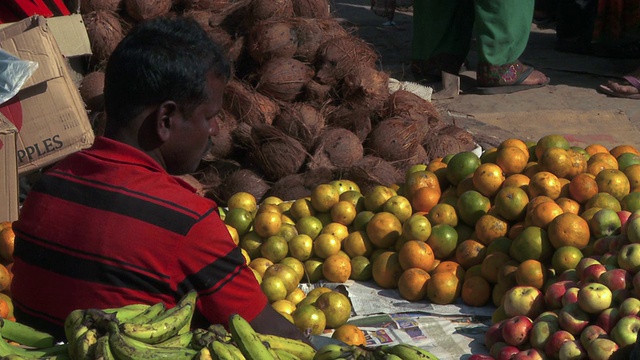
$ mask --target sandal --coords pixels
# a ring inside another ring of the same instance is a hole
[[[548,77],[544,83],[536,84],[522,84],[535,70],[533,67],[527,66],[518,61],[514,63],[500,66],[485,64],[480,64],[477,75],[478,84],[482,84],[476,88],[478,94],[507,94],[530,89],[543,87],[549,84],[550,80]]]
[[[621,84],[611,81],[609,81],[608,85],[600,85],[597,89],[598,92],[614,97],[624,98],[631,99],[640,99],[640,79],[631,75],[627,75],[622,78],[628,83],[626,84]],[[618,90],[614,89],[613,84],[615,84],[618,86],[632,86],[637,89],[638,89],[638,93],[628,93]]]

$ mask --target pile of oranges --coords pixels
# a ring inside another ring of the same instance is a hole
[[[293,268],[301,282],[315,283],[322,280],[341,283],[348,280],[373,281],[382,288],[396,289],[405,300],[447,304],[460,301],[472,306],[499,305],[505,292],[515,285],[533,286],[541,290],[549,280],[566,270],[575,268],[581,258],[592,254],[594,241],[605,235],[591,219],[600,209],[640,211],[640,152],[632,145],[620,145],[610,149],[596,143],[583,148],[572,145],[562,135],[546,135],[536,142],[508,139],[479,156],[472,152],[457,153],[408,169],[403,183],[375,186],[365,193],[351,180],[339,180],[317,186],[309,197],[287,202],[271,197],[258,204],[249,193],[238,193],[231,198],[222,216],[247,258],[247,263],[261,280],[269,266],[284,263]],[[269,299],[290,301],[293,309],[299,299],[281,293]],[[269,286],[262,287],[269,294]]]

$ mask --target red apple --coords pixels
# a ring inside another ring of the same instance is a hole
[[[506,314],[511,317],[520,315],[524,315],[530,318],[535,318],[545,310],[544,294],[538,289],[532,286],[515,286],[506,292],[503,298],[503,305]]]
[[[495,343],[490,347],[489,353],[495,360],[503,347],[512,346],[504,342],[500,341]]]
[[[533,321],[529,317],[522,315],[518,315],[504,321],[502,328],[502,337],[506,343],[515,346],[519,346],[525,343],[529,338],[529,333],[533,325]]]
[[[594,264],[600,264],[600,262],[595,258],[591,256],[589,257],[583,257],[577,264],[575,269],[579,278],[582,278],[582,274],[584,270],[587,267]]]
[[[600,275],[599,282],[604,285],[608,287],[612,292],[619,289],[630,289],[632,285],[633,276],[627,271],[623,269],[618,268],[607,270],[607,271]]]
[[[597,325],[593,324],[586,327],[581,333],[579,339],[582,345],[586,348],[588,344],[592,341],[597,338],[608,338],[608,333],[601,327]]]
[[[622,348],[623,347],[635,344],[637,339],[638,332],[640,331],[640,317],[633,315],[629,315],[620,318],[609,334],[611,339]]]
[[[620,249],[618,253],[617,260],[619,267],[624,269],[628,271],[633,274],[636,274],[640,269],[640,243],[631,243],[625,245]],[[633,221],[640,222],[640,218]]]
[[[592,245],[593,254],[601,255],[604,254],[609,251],[610,245],[609,245],[612,240],[614,236],[613,235],[609,235],[609,236],[602,237],[594,241],[593,246]]]
[[[575,336],[567,331],[563,330],[559,330],[552,334],[545,346],[544,353],[550,358],[557,358],[559,350],[563,343],[575,340]]]
[[[598,338],[591,341],[586,348],[590,360],[606,360],[611,359],[612,355],[620,348],[613,340],[605,338]]]
[[[502,335],[502,327],[504,323],[504,320],[499,322],[495,323],[488,327],[487,331],[485,332],[484,339],[484,343],[487,348],[491,349],[494,344],[498,342],[504,342]]]
[[[620,317],[623,317],[629,315],[638,315],[640,312],[640,299],[633,297],[628,297],[621,302],[618,308]]]
[[[633,213],[627,210],[621,210],[616,212],[620,220],[621,224],[621,231],[623,226],[624,227],[626,223],[632,214]]]
[[[611,306],[613,295],[610,289],[604,285],[599,283],[590,283],[580,289],[578,293],[578,304],[582,310],[590,314],[597,314]]]
[[[567,280],[562,280],[550,284],[545,290],[544,295],[546,304],[548,308],[553,309],[560,309],[562,306],[562,298],[563,296],[569,288],[578,287],[577,283],[573,281]]]
[[[582,309],[580,307],[578,303],[572,303],[563,307],[560,311],[558,315],[558,319],[560,328],[570,333],[575,336],[578,336],[583,329],[589,325],[590,321],[590,315]]]
[[[625,289],[619,289],[612,292],[613,297],[612,306],[618,306],[625,300],[631,297],[633,297],[631,290]]]
[[[588,222],[589,226],[591,235],[597,239],[606,236],[611,235],[619,231],[621,227],[621,221],[617,214],[615,210],[604,208],[595,213],[592,218]]]
[[[629,242],[626,236],[627,235],[617,234],[609,243],[609,247],[608,252],[613,253],[617,253],[622,246],[628,244]]]
[[[617,252],[613,252],[609,251],[602,255],[601,256],[599,261],[604,265],[607,270],[613,269],[614,268],[618,268],[618,256]]]
[[[529,349],[525,350],[522,350],[516,354],[510,359],[512,360],[543,360],[545,359],[542,353],[539,351],[535,349]]]
[[[577,303],[578,295],[578,293],[580,289],[579,287],[573,287],[575,288],[571,288],[567,289],[561,300],[562,304],[562,306],[565,306],[572,303]]]
[[[621,229],[621,233],[626,235],[631,243],[635,243],[640,242],[640,214],[636,214],[640,211],[636,210],[632,214],[627,220],[624,227]]]
[[[598,315],[595,321],[595,325],[597,325],[604,329],[606,333],[610,333],[611,329],[613,328],[620,318],[618,309],[613,307],[604,310]]]
[[[562,344],[559,350],[558,355],[559,359],[567,359],[578,360],[587,359],[588,357],[586,350],[578,340],[574,340],[572,341],[568,341]]]
[[[601,263],[593,264],[588,266],[582,271],[581,282],[583,284],[595,282],[598,282],[599,278],[603,273],[607,271],[606,266]]]
[[[633,212],[632,213],[622,225],[621,230],[621,234],[625,235],[626,237],[628,234],[628,229],[630,225],[630,221],[631,222],[635,219],[640,218],[640,211],[637,210]],[[640,225],[640,224],[637,224],[633,226],[635,226]]]
[[[567,269],[561,273],[558,277],[558,280],[561,281],[569,280],[577,283],[580,279],[576,270],[577,269]]]
[[[560,329],[559,321],[557,314],[550,312],[545,312],[535,319],[531,331],[530,330],[529,342],[532,347],[542,351],[544,351],[544,347],[551,335]]]
[[[632,292],[635,296],[640,298],[640,272],[633,274],[632,283]]]
[[[473,354],[466,359],[469,360],[495,360],[492,356],[484,354]]]
[[[521,350],[517,347],[512,345],[509,345],[502,347],[495,358],[495,360],[508,360],[513,359],[511,358]]]

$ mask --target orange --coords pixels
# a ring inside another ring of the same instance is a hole
[[[395,195],[388,199],[383,206],[383,211],[388,212],[394,214],[403,224],[413,213],[412,206],[410,202],[406,197],[399,195]]]
[[[490,199],[475,190],[468,190],[459,196],[456,202],[459,218],[468,225],[473,226],[480,217],[488,212],[491,206]]]
[[[598,185],[595,179],[595,176],[589,173],[581,173],[572,178],[569,184],[569,195],[580,204],[584,204],[593,196],[598,193]]]
[[[587,210],[593,208],[605,208],[610,209],[616,211],[621,211],[621,205],[619,200],[609,193],[605,192],[600,192],[595,195],[584,205],[584,209]]]
[[[491,286],[487,280],[482,277],[478,276],[474,276],[465,280],[462,285],[461,292],[461,298],[464,303],[470,306],[480,307],[486,305],[489,301],[492,295]]]
[[[314,239],[319,235],[322,230],[324,226],[321,220],[315,216],[305,216],[299,219],[298,219],[295,226],[299,234],[303,234],[307,235],[313,239]]]
[[[506,262],[498,271],[497,276],[497,284],[505,284],[510,288],[517,285],[515,277],[515,272],[519,266],[520,262],[512,259]]]
[[[459,196],[458,197],[463,193],[469,190],[476,190],[473,184],[473,175],[469,175],[468,177],[464,179],[456,186],[455,185],[456,192],[456,196]]]
[[[269,204],[272,205],[276,205],[278,206],[283,203],[283,200],[276,196],[268,196],[262,200],[259,207],[265,205]]]
[[[364,209],[364,195],[358,191],[356,191],[350,190],[345,192],[340,195],[339,200],[342,201],[347,201],[351,203],[355,206],[357,212],[363,211]]]
[[[260,248],[263,242],[263,239],[253,231],[248,232],[248,233],[241,237],[239,245],[241,249],[244,249],[248,254],[251,259],[253,259],[261,256]]]
[[[473,175],[472,180],[475,189],[485,196],[492,197],[500,188],[505,178],[501,167],[492,163],[483,163],[475,171]]]
[[[386,201],[393,196],[397,195],[396,191],[389,187],[381,185],[377,185],[368,190],[364,195],[364,204],[365,210],[376,212],[381,211]]]
[[[439,272],[431,274],[430,278],[427,282],[427,297],[430,302],[443,305],[452,303],[460,296],[462,288],[462,281],[454,273],[448,272]]]
[[[278,214],[281,214],[282,212],[279,206],[274,204],[265,203],[261,203],[259,207],[257,209],[255,213],[255,215],[256,215],[263,212],[270,212]]]
[[[530,286],[534,287],[541,290],[545,283],[547,278],[546,269],[544,265],[539,261],[534,259],[530,259],[522,262],[516,269],[515,274],[516,281],[519,286]]]
[[[399,257],[397,252],[390,251],[386,251],[379,254],[373,263],[372,268],[372,273],[373,279],[377,285],[383,288],[397,288],[399,278],[403,271],[402,267],[400,265]]]
[[[356,256],[351,258],[351,271],[350,278],[357,281],[367,281],[371,280],[372,276],[372,266],[371,261],[369,258],[362,256]]]
[[[257,214],[254,219],[253,224],[254,231],[261,237],[266,238],[278,234],[282,223],[282,218],[279,212],[264,211]]]
[[[309,236],[305,234],[299,234],[290,239],[288,243],[289,247],[289,252],[291,256],[301,261],[305,261],[309,259],[313,254],[313,239]]]
[[[434,253],[435,258],[442,260],[449,258],[450,256],[454,254],[457,244],[458,238],[458,234],[455,228],[446,224],[439,224],[432,227],[432,230],[430,235],[426,242],[430,246]]]
[[[632,165],[640,164],[640,155],[633,153],[624,153],[622,154],[616,158],[618,162],[619,166],[619,170],[623,171],[628,167]]]
[[[293,257],[289,256],[281,260],[279,263],[280,264],[286,265],[290,267],[295,271],[298,276],[298,282],[302,281],[303,277],[304,279],[305,271],[303,262]]]
[[[245,192],[239,192],[232,194],[227,201],[227,208],[230,210],[236,208],[242,208],[252,213],[257,210],[257,202],[255,198],[251,193]]]
[[[508,236],[504,236],[506,237],[500,237],[495,239],[492,243],[487,246],[487,255],[488,255],[495,252],[501,252],[509,255],[509,251],[512,241]]]
[[[0,298],[0,317],[4,319],[8,319],[12,317],[10,314],[12,313],[12,304],[11,304],[4,298]],[[1,340],[4,341],[6,340]]]
[[[12,275],[8,268],[0,263],[0,291],[4,291],[9,289],[12,281]]]
[[[524,221],[520,221],[515,223],[511,226],[507,235],[508,238],[512,240],[516,238],[525,228]]]
[[[355,325],[349,324],[344,324],[335,329],[335,330],[331,337],[335,339],[339,340],[348,345],[353,345],[357,346],[362,345],[366,345],[366,340],[364,332],[360,328]]]
[[[530,182],[528,187],[529,197],[532,198],[540,195],[544,195],[549,197],[555,200],[560,197],[561,189],[561,184],[557,176],[551,172],[545,171],[541,171],[536,173],[530,178]]]
[[[315,283],[323,279],[322,268],[323,263],[323,259],[317,257],[313,257],[305,261],[304,260],[305,272],[305,281],[311,283]]]
[[[428,272],[420,268],[408,268],[403,272],[398,281],[398,290],[401,297],[409,301],[419,301],[424,299],[426,295],[428,282],[431,277]]]
[[[504,312],[503,306],[501,305],[505,294],[511,287],[510,285],[502,283],[497,283],[493,285],[491,297],[493,305],[497,308],[492,317],[492,321],[496,320],[493,323],[500,321],[496,319],[502,320],[508,318],[508,317]]]
[[[588,244],[590,237],[590,232],[588,222],[578,215],[571,213],[563,213],[552,220],[549,224],[547,231],[548,238],[554,248],[559,248],[563,246],[573,246],[579,249],[584,249]]]
[[[295,199],[290,207],[289,212],[295,220],[299,220],[305,217],[310,216],[314,216],[316,212],[312,205],[310,199],[306,198]]]
[[[284,300],[288,293],[286,286],[283,281],[283,280],[278,277],[272,276],[267,278],[263,278],[260,284],[262,291],[268,299],[269,303],[273,303],[279,300]]]
[[[542,171],[540,164],[537,162],[529,162],[526,166],[522,173],[523,174],[529,178],[530,178],[536,173],[540,171]]]
[[[535,153],[537,159],[541,159],[542,156],[545,150],[552,148],[556,148],[569,149],[570,145],[568,141],[564,136],[557,134],[550,134],[542,137],[537,141],[534,149]]]
[[[325,259],[322,266],[322,271],[324,278],[330,282],[341,283],[345,282],[349,279],[351,272],[351,263],[350,258],[339,254],[335,254],[337,255],[332,255]]]
[[[374,212],[366,210],[358,212],[358,213],[351,226],[353,229],[358,231],[361,230],[365,230],[367,224],[370,220],[375,214]]]
[[[458,219],[455,207],[449,204],[445,203],[439,203],[432,208],[426,216],[429,221],[431,225],[444,224],[450,225],[454,227],[458,225]]]
[[[624,197],[620,203],[623,210],[628,210],[626,211],[634,212],[638,210],[640,210],[640,192],[632,192],[630,193]]]
[[[316,211],[323,212],[329,212],[333,205],[339,202],[340,193],[337,187],[329,184],[320,184],[313,188],[310,197],[311,204]]]
[[[482,265],[480,264],[476,264],[467,269],[462,280],[463,282],[472,277],[481,277],[482,275]]]
[[[341,249],[341,243],[334,235],[330,234],[319,234],[313,242],[313,253],[318,257],[322,259],[326,259],[332,255],[336,255]]]
[[[603,161],[595,161],[591,163],[588,163],[586,172],[595,176],[600,172],[605,169],[617,169],[617,166],[611,165]]]
[[[607,153],[609,152],[607,148],[600,144],[591,144],[586,147],[585,146],[585,151],[591,156],[597,153]]]
[[[335,222],[331,222],[323,227],[320,234],[330,234],[336,237],[337,240],[341,242],[349,235],[349,231],[348,227],[342,224]]]
[[[357,213],[356,206],[352,202],[346,201],[341,200],[332,207],[330,211],[332,221],[338,223],[345,225],[350,225],[356,217]]]
[[[603,208],[597,207],[593,207],[591,208],[586,209],[580,214],[579,214],[581,218],[582,218],[588,222],[591,221],[591,220],[595,214],[597,212]]]
[[[416,211],[420,211],[429,212],[440,200],[441,193],[439,189],[428,187],[422,187],[415,192],[411,198],[411,207]]]
[[[508,138],[499,144],[497,149],[499,150],[501,149],[509,146],[518,148],[529,157],[529,148],[528,146],[523,140],[515,138]]]
[[[579,214],[581,210],[581,208],[580,204],[576,201],[570,198],[565,197],[561,197],[556,200],[556,203],[560,206],[563,211],[563,213],[567,213],[567,212],[575,214]]]
[[[453,155],[447,164],[447,169],[446,176],[450,183],[457,186],[462,180],[473,174],[476,169],[480,166],[481,162],[478,156],[474,153],[470,151],[464,151]]]
[[[433,251],[429,245],[424,242],[416,240],[411,240],[404,243],[398,252],[398,256],[400,265],[404,271],[410,268],[419,268],[425,271],[430,271],[434,268],[435,256]]]
[[[542,157],[539,158],[538,161],[542,170],[551,172],[559,178],[564,177],[568,174],[571,167],[571,160],[568,151],[562,148],[555,147],[547,149],[543,152]]]
[[[495,163],[495,158],[496,160],[498,148],[496,147],[486,149],[480,156],[481,163]]]
[[[595,181],[597,182],[599,192],[604,192],[613,195],[616,199],[620,200],[630,192],[630,183],[623,171],[615,169],[604,169],[596,175]]]
[[[299,282],[298,278],[299,278],[298,272],[289,266],[284,264],[277,263],[272,265],[265,270],[263,277],[263,282],[269,278],[276,277],[282,280],[287,290],[287,294],[293,291],[298,287]]]
[[[625,144],[621,144],[614,147],[609,150],[609,153],[616,158],[625,153],[631,153],[636,155],[640,155],[640,152],[632,145]]]
[[[616,157],[607,152],[608,153],[597,153],[591,156],[587,162],[588,166],[589,165],[596,162],[602,162],[606,164],[607,164],[607,168],[617,169],[618,167],[618,163]]]
[[[529,211],[528,218],[531,225],[537,226],[541,228],[546,229],[550,222],[556,217],[563,213],[562,209],[556,202],[552,201],[546,201],[536,205],[530,213]]]
[[[517,147],[511,146],[507,146],[498,150],[496,158],[496,164],[503,170],[505,175],[507,176],[520,173],[524,170],[527,165],[529,158],[528,152],[524,152],[524,151]]]
[[[580,249],[573,246],[561,246],[555,250],[552,256],[551,264],[554,269],[556,274],[561,274],[565,271],[571,269],[575,269],[580,261],[584,256]]]
[[[529,177],[523,174],[513,174],[506,177],[505,180],[502,185],[503,188],[509,186],[519,187],[520,188],[526,191],[529,183],[530,181]]]
[[[432,275],[438,273],[445,272],[453,274],[461,280],[464,278],[466,271],[460,264],[455,261],[445,260],[438,263],[436,267],[429,273]]]
[[[541,261],[545,261],[550,258],[553,252],[553,247],[550,242],[547,234],[545,230],[536,226],[528,226],[514,239],[510,248],[510,255],[513,259],[521,262],[530,259],[535,259]]]
[[[527,205],[529,202],[529,197],[525,190],[519,187],[509,186],[503,188],[495,195],[494,200],[495,208],[499,215],[505,219],[511,221],[516,221],[524,218]]]
[[[0,258],[8,262],[12,262],[13,258],[15,238],[15,234],[12,226],[10,222],[9,225],[5,226],[0,232]],[[230,233],[235,243],[236,239],[233,236],[231,230]],[[236,234],[237,237],[237,231]]]
[[[289,252],[288,242],[284,238],[280,236],[274,235],[275,236],[270,236],[265,240],[260,248],[261,255],[275,263],[279,262],[286,257]]]
[[[583,173],[587,171],[587,164],[589,155],[585,151],[581,149],[576,149],[572,148],[567,150],[570,159],[571,165],[570,169],[565,177],[571,179],[578,174]]]
[[[423,171],[418,171],[408,174],[405,178],[405,188],[407,193],[407,197],[412,198],[418,189],[426,187],[438,190],[439,193],[441,189],[440,184],[438,178],[434,172],[427,170],[421,170]]]
[[[341,179],[337,180],[334,180],[328,183],[331,185],[337,188],[340,195],[348,191],[352,191],[359,192],[361,191],[360,188],[354,181],[346,179]]]
[[[499,237],[506,236],[508,232],[508,222],[501,218],[490,214],[486,214],[481,216],[478,220],[475,225],[475,233],[476,237],[481,243],[485,245],[489,245],[495,239]]]
[[[234,208],[227,212],[224,220],[225,224],[229,225],[235,228],[241,237],[249,231],[252,225],[253,219],[253,215],[248,211],[242,208]]]
[[[456,247],[455,256],[456,261],[466,270],[475,265],[481,264],[486,254],[486,246],[478,241],[472,239],[468,239],[463,241]]]
[[[366,231],[371,242],[378,248],[388,248],[394,245],[396,241],[402,232],[402,224],[395,215],[387,212],[379,212],[372,217],[367,224]]]
[[[342,247],[345,252],[351,257],[359,256],[363,256],[367,257],[374,251],[374,246],[369,239],[365,231],[360,230],[351,232],[342,242]]]
[[[630,183],[630,188],[631,192],[639,191],[640,189],[640,164],[635,164],[629,166],[623,170],[623,171],[627,177]]]
[[[569,195],[569,188],[570,180],[566,178],[559,178],[559,180],[561,187],[561,191],[558,198],[563,197],[568,197]]]
[[[553,202],[555,201],[551,198],[542,194],[531,199],[527,205],[527,213],[528,213],[532,212],[535,207],[544,202]]]
[[[510,259],[508,253],[501,252],[495,251],[497,252],[487,254],[484,258],[481,264],[481,276],[491,283],[496,283],[498,279],[498,272]]]

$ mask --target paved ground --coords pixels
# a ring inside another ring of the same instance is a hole
[[[507,95],[472,95],[475,78],[475,71],[462,72],[461,81],[463,93],[454,99],[433,100],[445,117],[470,131],[487,147],[508,137],[535,140],[548,133],[561,133],[568,137],[578,146],[596,142],[609,147],[624,143],[629,143],[640,147],[640,100],[612,98],[595,92],[596,86],[610,78],[623,75],[640,65],[640,59],[611,59],[562,53],[554,50],[555,34],[554,29],[541,29],[532,24],[532,31],[527,49],[522,57],[523,61],[541,70],[551,78],[550,86]],[[401,8],[395,15],[396,26],[383,26],[385,19],[375,15],[370,9],[370,0],[333,0],[332,9],[335,17],[342,18],[352,25],[358,36],[370,43],[379,51],[381,68],[397,80],[414,81],[409,69],[412,26],[411,0],[397,0]],[[469,57],[469,69],[474,70],[475,56],[473,50]]]

